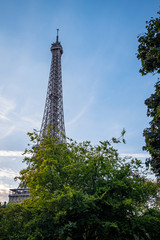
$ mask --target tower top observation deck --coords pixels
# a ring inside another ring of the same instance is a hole
[[[51,45],[51,49],[50,49],[53,54],[53,51],[60,49],[61,56],[63,53],[63,49],[60,43],[58,38],[60,37],[58,35],[59,29],[57,29],[57,33],[56,42]]]

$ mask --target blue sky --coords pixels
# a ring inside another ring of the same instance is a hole
[[[26,1],[18,0],[0,0],[0,133],[0,201],[7,200],[8,189],[18,185],[13,179],[23,167],[21,154],[27,146],[29,140],[26,133],[34,128],[39,131],[43,114],[46,95],[51,58],[50,45],[56,38],[56,28],[60,29],[59,36],[64,52],[62,59],[62,69],[65,123],[67,136],[79,141],[89,140],[94,144],[107,139],[120,136],[122,129],[126,128],[126,145],[119,145],[119,152],[123,154],[130,154],[143,158],[148,155],[141,150],[144,144],[143,129],[147,127],[149,120],[146,116],[146,108],[143,101],[153,92],[157,76],[150,75],[143,77],[139,74],[140,62],[136,59],[136,54],[138,45],[137,36],[145,31],[145,22],[152,17],[156,17],[160,7],[160,2],[156,0],[112,1],[104,0],[62,0],[58,1],[52,0],[30,0]]]

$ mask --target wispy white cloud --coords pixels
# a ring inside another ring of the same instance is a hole
[[[8,136],[14,131],[15,127],[13,124],[12,126],[8,126],[8,130],[7,127],[3,128],[1,132],[2,134],[0,137],[0,139],[4,138]]]
[[[23,157],[23,151],[12,151],[0,150],[0,157]],[[122,157],[127,157],[142,158],[147,158],[151,156],[149,154],[141,153],[120,153],[119,155]],[[27,155],[26,153],[25,157],[26,155],[28,156],[30,155]]]
[[[43,111],[42,103],[35,97],[37,92],[39,96],[41,94],[40,88],[41,84],[37,84],[36,90],[33,90],[36,84],[34,79],[39,79],[39,83],[40,82],[45,79],[46,70],[47,72],[47,80],[48,78],[48,72],[47,65],[42,61],[36,61],[33,55],[34,49],[33,41],[30,46],[30,43],[24,39],[23,43],[25,46],[23,50],[23,46],[19,45],[19,40],[14,42],[14,49],[9,43],[8,38],[6,34],[0,31],[0,54],[1,58],[0,75],[1,80],[0,87],[0,143],[5,147],[10,145],[10,139],[16,138],[14,144],[17,145],[17,150],[19,143],[19,139],[22,139],[21,144],[26,143],[26,133],[34,128],[39,129],[41,117],[39,118],[41,107]],[[22,48],[24,54],[22,54]],[[31,89],[31,84],[33,84]]]
[[[140,158],[148,158],[151,156],[149,154],[137,153],[121,153],[120,156],[123,157],[127,157]]]
[[[0,94],[0,119],[5,120],[9,120],[8,115],[10,112],[14,110],[15,106],[14,102],[13,101],[2,96],[1,92]]]
[[[71,125],[77,122],[85,113],[92,103],[94,98],[95,97],[91,96],[88,102],[82,109],[71,121],[66,123],[66,127],[67,126]]]
[[[0,130],[1,134],[0,135],[0,139],[2,139],[8,136],[14,131],[15,127],[15,126],[12,122],[10,116],[13,112],[15,108],[15,106],[14,101],[11,100],[3,96],[2,95],[1,93],[2,89],[0,92],[0,119],[1,121],[0,126]]]
[[[9,198],[8,200],[9,190],[13,188],[17,188],[18,186],[16,182],[15,184],[15,182],[11,184],[5,183],[2,181],[0,183],[0,202],[2,202],[2,205],[4,201],[8,202]]]
[[[14,177],[19,175],[17,171],[15,171],[10,168],[0,168],[0,200],[1,202],[8,201],[8,197],[9,191],[10,188],[14,188],[17,187],[17,182],[13,181]]]
[[[34,117],[31,118],[24,116],[21,118],[22,121],[27,123],[33,126],[33,128],[39,128],[40,124],[40,121],[38,121],[34,119],[32,118]]]
[[[21,151],[12,151],[0,150],[0,156],[4,157],[8,157],[6,156],[11,157],[22,157],[23,152]]]
[[[8,122],[9,118],[1,114],[0,115],[0,119],[3,120],[7,120]]]
[[[9,188],[1,188],[1,184],[0,187],[0,202],[2,202],[2,205],[4,201],[8,201]],[[2,187],[4,187],[3,185]]]
[[[4,178],[4,177],[13,179],[14,177],[18,175],[18,172],[11,169],[4,168],[0,168],[0,178]],[[1,185],[0,189],[2,187]]]

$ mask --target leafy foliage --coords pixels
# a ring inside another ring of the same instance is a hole
[[[147,20],[146,25],[147,23],[146,27],[147,31],[144,35],[140,35],[138,38],[139,43],[138,50],[137,58],[141,60],[142,66],[141,70],[140,68],[140,73],[142,73],[142,75],[146,75],[148,73],[160,73],[160,16],[159,16],[155,19],[151,18],[152,19],[148,22]],[[157,14],[160,15],[160,12]]]
[[[155,86],[155,93],[151,95],[152,96],[145,100],[145,103],[147,107],[147,116],[153,118],[150,122],[150,127],[145,129],[143,133],[145,140],[146,145],[142,148],[150,152],[152,158],[147,159],[146,162],[147,166],[151,165],[152,169],[153,169],[157,176],[160,176],[160,81],[158,80]],[[158,12],[158,17],[154,19],[153,18],[148,22],[146,26],[147,32],[143,35],[138,37],[139,45],[137,58],[141,60],[142,66],[140,72],[144,75],[151,73],[160,73],[160,12]]]
[[[151,164],[151,165],[153,169],[157,175],[160,175],[160,82],[159,80],[155,86],[155,93],[151,95],[151,97],[145,100],[145,103],[147,106],[148,107],[147,116],[151,117],[152,119],[150,122],[150,127],[145,129],[143,133],[143,134],[145,137],[146,147],[145,145],[144,150],[148,150],[149,151],[151,155],[151,159],[149,159],[147,160],[147,164]]]
[[[21,171],[20,179],[22,183],[30,187],[31,198],[18,205],[11,205],[0,211],[0,234],[2,233],[5,239],[42,239],[69,240],[74,239],[78,240],[89,239],[97,240],[108,239],[116,240],[129,239],[149,239],[150,236],[154,240],[160,233],[159,225],[160,221],[160,212],[154,209],[151,215],[149,208],[150,204],[156,196],[157,192],[157,185],[148,180],[142,172],[141,161],[132,159],[121,159],[118,154],[117,150],[113,148],[112,144],[119,143],[122,139],[113,138],[112,141],[106,141],[102,142],[97,146],[92,146],[90,142],[77,143],[71,140],[66,143],[58,143],[49,134],[44,136],[44,140],[37,145],[34,145],[39,141],[37,132],[29,134],[34,146],[25,152],[33,155],[24,159],[28,166],[26,169]],[[156,224],[152,229],[150,226],[150,222]],[[11,220],[14,216],[14,221]]]

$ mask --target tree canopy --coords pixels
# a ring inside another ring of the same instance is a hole
[[[146,128],[143,133],[143,134],[145,137],[145,142],[146,144],[143,149],[149,151],[151,155],[151,158],[147,159],[146,163],[149,165],[149,163],[157,176],[160,176],[160,81],[158,81],[155,86],[155,93],[151,95],[152,96],[145,100],[145,104],[146,104],[148,109],[147,112],[147,116],[151,117],[152,119],[149,124],[150,124],[150,127]]]
[[[18,205],[10,204],[6,209],[2,209],[0,213],[0,234],[6,239],[42,239],[69,240],[73,239],[82,240],[96,239],[95,240],[115,239],[117,240],[126,239],[157,239],[160,233],[159,220],[160,212],[154,208],[150,208],[157,193],[157,185],[151,181],[147,179],[140,160],[121,158],[113,145],[123,140],[124,130],[121,139],[114,138],[110,141],[105,141],[96,146],[92,146],[89,141],[78,143],[69,139],[67,143],[59,143],[49,135],[45,135],[43,141],[36,145],[39,140],[36,132],[29,134],[34,146],[25,152],[32,155],[23,159],[27,164],[27,168],[21,171],[19,178],[24,186],[27,184],[30,189],[31,198]]]
[[[148,158],[146,161],[147,166],[151,166],[157,176],[160,176],[160,83],[159,78],[155,86],[155,92],[149,98],[144,101],[147,107],[147,116],[152,118],[149,124],[150,126],[144,130],[143,134],[145,138],[146,145],[142,148],[150,152],[151,158]],[[139,36],[138,39],[139,42],[137,58],[141,61],[142,67],[139,72],[143,75],[150,73],[154,73],[160,74],[160,12],[158,12],[158,17],[154,19],[152,18],[148,23],[148,20],[146,26],[147,32],[144,34]]]
[[[139,42],[137,58],[141,60],[142,66],[141,70],[140,68],[140,72],[142,75],[146,75],[148,73],[160,73],[160,12],[158,12],[158,17],[154,19],[155,18],[151,18],[151,20],[146,22],[146,26],[147,32],[142,35],[138,36],[138,42]]]

